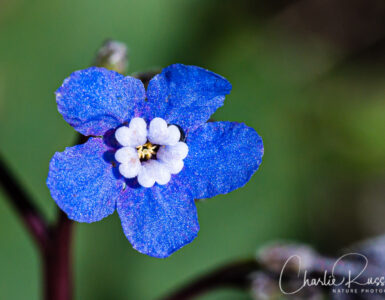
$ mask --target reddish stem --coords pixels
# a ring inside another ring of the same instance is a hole
[[[26,192],[23,186],[16,178],[4,161],[0,158],[0,185],[3,189],[8,197],[10,203],[22,220],[35,241],[41,254],[44,268],[44,278],[45,300],[72,300],[71,263],[71,243],[72,221],[60,210],[59,217],[55,226],[51,227],[48,226],[43,216],[39,213],[30,197]]]
[[[47,226],[45,221],[33,204],[28,194],[20,183],[16,179],[16,177],[4,161],[0,155],[0,185],[10,200],[10,203],[19,215],[40,249],[42,251],[44,251],[48,238]]]
[[[59,213],[59,218],[56,226],[51,230],[49,242],[45,252],[43,253],[44,275],[44,289],[45,293],[44,300],[72,300],[72,283],[71,276],[72,272],[71,267],[71,241],[72,226],[73,222],[61,211]]]
[[[230,264],[222,267],[189,283],[185,287],[162,299],[165,300],[183,300],[192,299],[206,292],[223,287],[244,288],[249,286],[251,281],[251,273],[259,269],[259,266],[256,260],[248,260]]]

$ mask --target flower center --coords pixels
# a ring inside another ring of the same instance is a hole
[[[154,157],[155,157],[156,153],[159,148],[159,146],[158,145],[154,145],[150,142],[148,142],[143,145],[139,146],[136,147],[138,154],[139,159],[142,161],[146,161]]]
[[[150,188],[156,183],[160,185],[165,185],[171,180],[171,176],[180,173],[184,166],[184,160],[188,153],[188,147],[184,140],[180,129],[175,125],[170,125],[163,119],[158,117],[151,120],[148,126],[143,118],[136,117],[131,120],[128,126],[123,126],[118,128],[115,133],[115,137],[117,141],[122,147],[117,150],[114,157],[119,164],[119,171],[122,176],[126,178],[137,178],[138,183],[143,187]]]

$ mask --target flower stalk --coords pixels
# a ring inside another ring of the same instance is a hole
[[[23,222],[25,226],[34,240],[40,253],[42,261],[44,277],[44,300],[71,300],[72,296],[71,261],[70,257],[72,224],[73,222],[63,213],[59,210],[59,217],[57,223],[53,226],[49,226],[44,218],[39,212],[30,196],[25,191],[20,183],[2,158],[0,156],[0,184],[5,192],[10,203]]]
[[[251,284],[251,274],[260,268],[256,260],[252,259],[252,260],[243,261],[223,266],[195,280],[161,300],[184,300],[193,299],[196,297],[205,293],[216,289],[230,287],[240,289],[248,289]]]
[[[19,215],[41,252],[44,251],[47,245],[48,239],[47,225],[45,220],[35,206],[30,196],[25,190],[16,178],[16,177],[6,163],[4,159],[0,155],[0,184],[8,198],[11,200],[10,203],[14,209]]]
[[[44,299],[49,300],[68,300],[72,299],[72,275],[71,250],[72,240],[73,222],[61,211],[59,211],[59,215],[57,223],[50,231],[50,237],[49,242],[43,254],[43,259],[45,290],[45,294]]]

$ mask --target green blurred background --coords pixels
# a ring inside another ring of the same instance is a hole
[[[279,239],[288,239],[308,243],[325,253],[334,253],[351,242],[385,232],[385,210],[385,2],[381,0],[282,0],[278,1],[174,0],[66,0],[0,0],[0,151],[49,219],[55,220],[56,207],[45,184],[50,157],[57,151],[61,151],[75,140],[75,132],[57,112],[54,92],[72,71],[88,67],[104,39],[111,38],[128,43],[130,50],[130,73],[165,66],[177,62],[202,66],[227,77],[234,87],[223,107],[215,113],[214,119],[244,122],[256,129],[264,139],[265,155],[260,169],[243,189],[197,203],[201,230],[196,240],[167,259],[155,259],[135,252],[124,236],[116,214],[94,224],[76,224],[74,254],[75,298],[83,300],[119,299],[155,299],[208,270],[236,259],[251,257],[262,244]],[[7,201],[0,190],[0,299],[41,299],[41,275],[39,255],[31,239]],[[250,299],[250,294],[222,289],[199,299]]]

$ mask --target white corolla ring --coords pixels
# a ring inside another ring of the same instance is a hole
[[[130,122],[128,127],[124,126],[117,129],[115,133],[116,139],[122,147],[115,154],[115,159],[120,163],[119,168],[119,172],[126,178],[137,178],[140,185],[147,188],[151,187],[156,183],[163,186],[169,182],[172,174],[177,174],[182,170],[184,165],[183,160],[188,154],[188,147],[186,143],[180,141],[181,135],[179,128],[174,125],[168,125],[166,121],[161,118],[154,118],[150,123],[148,127],[144,119],[140,118],[133,118]]]

